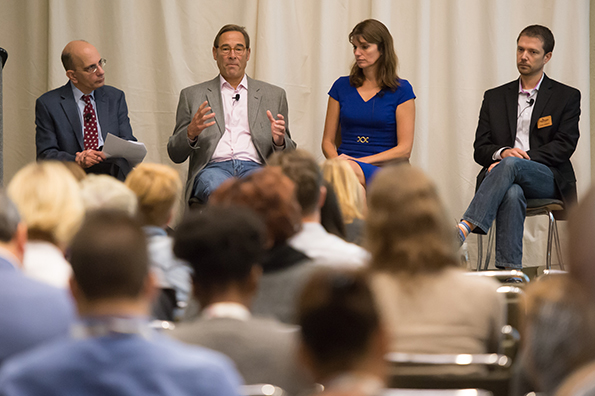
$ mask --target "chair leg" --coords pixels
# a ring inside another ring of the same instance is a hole
[[[481,234],[477,234],[477,241],[478,239],[477,246],[478,246],[477,251],[477,264],[476,271],[480,271],[483,258],[483,237]]]
[[[488,233],[488,243],[486,253],[486,258],[484,264],[484,270],[488,270],[491,257],[491,254],[494,249],[495,243],[495,233],[494,229],[495,227],[495,223],[492,223],[492,225],[489,230]]]
[[[546,262],[546,269],[551,270],[551,256],[553,237],[554,231],[555,219],[552,212],[550,211],[547,212],[549,221],[548,222],[548,234],[547,241]]]
[[[560,267],[561,270],[565,270],[563,261],[561,248],[559,238],[559,234],[557,226],[557,222],[554,217],[554,224],[553,222],[554,232],[554,240],[556,245],[556,249],[558,260]],[[552,216],[553,218],[553,213]]]

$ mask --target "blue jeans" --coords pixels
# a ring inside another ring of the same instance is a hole
[[[481,184],[463,217],[467,221],[477,227],[480,233],[487,233],[495,218],[496,221],[496,267],[522,269],[522,247],[524,227],[524,222],[526,214],[526,199],[549,198],[559,198],[553,174],[547,166],[533,161],[512,157],[505,158],[489,172]]]
[[[198,173],[194,181],[193,194],[202,204],[207,203],[210,195],[224,182],[228,179],[234,177],[242,178],[261,168],[261,165],[253,161],[233,160],[227,160],[229,161],[215,162],[210,163]]]

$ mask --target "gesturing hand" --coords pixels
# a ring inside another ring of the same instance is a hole
[[[197,138],[203,130],[215,124],[215,121],[207,122],[216,116],[214,112],[207,115],[206,113],[210,111],[212,107],[208,107],[208,102],[206,101],[201,104],[193,118],[187,129],[187,135],[190,140],[193,140]]]
[[[276,121],[271,112],[267,109],[267,116],[271,124],[271,131],[273,140],[276,146],[280,146],[284,145],[285,135],[285,121],[283,115],[277,113],[277,119]]]

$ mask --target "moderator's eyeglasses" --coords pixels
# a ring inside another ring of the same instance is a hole
[[[105,65],[107,61],[106,59],[102,58],[101,58],[98,63],[99,64],[94,64],[87,67],[83,68],[83,71],[90,73],[96,73],[99,67],[103,68]]]

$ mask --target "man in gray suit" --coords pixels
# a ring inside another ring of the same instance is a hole
[[[252,316],[249,309],[257,289],[262,273],[259,263],[264,253],[265,230],[261,220],[247,208],[231,207],[213,207],[209,206],[202,211],[191,212],[176,229],[174,237],[174,253],[180,258],[188,261],[194,271],[193,275],[194,293],[202,309],[200,318],[191,323],[183,323],[172,332],[173,336],[181,341],[202,346],[224,353],[234,361],[246,384],[268,383],[281,387],[291,395],[300,394],[313,388],[313,383],[295,361],[298,337],[297,327],[284,324],[276,320]]]
[[[270,84],[249,78],[245,73],[246,64],[250,57],[250,38],[244,27],[229,24],[222,27],[215,38],[212,52],[221,74],[212,80],[182,89],[178,105],[174,133],[169,139],[167,147],[171,160],[176,163],[182,163],[190,156],[190,162],[185,194],[186,202],[193,201],[206,203],[211,193],[229,177],[243,177],[261,166],[274,151],[295,148],[296,144],[291,140],[288,127],[288,108],[285,90]]]

